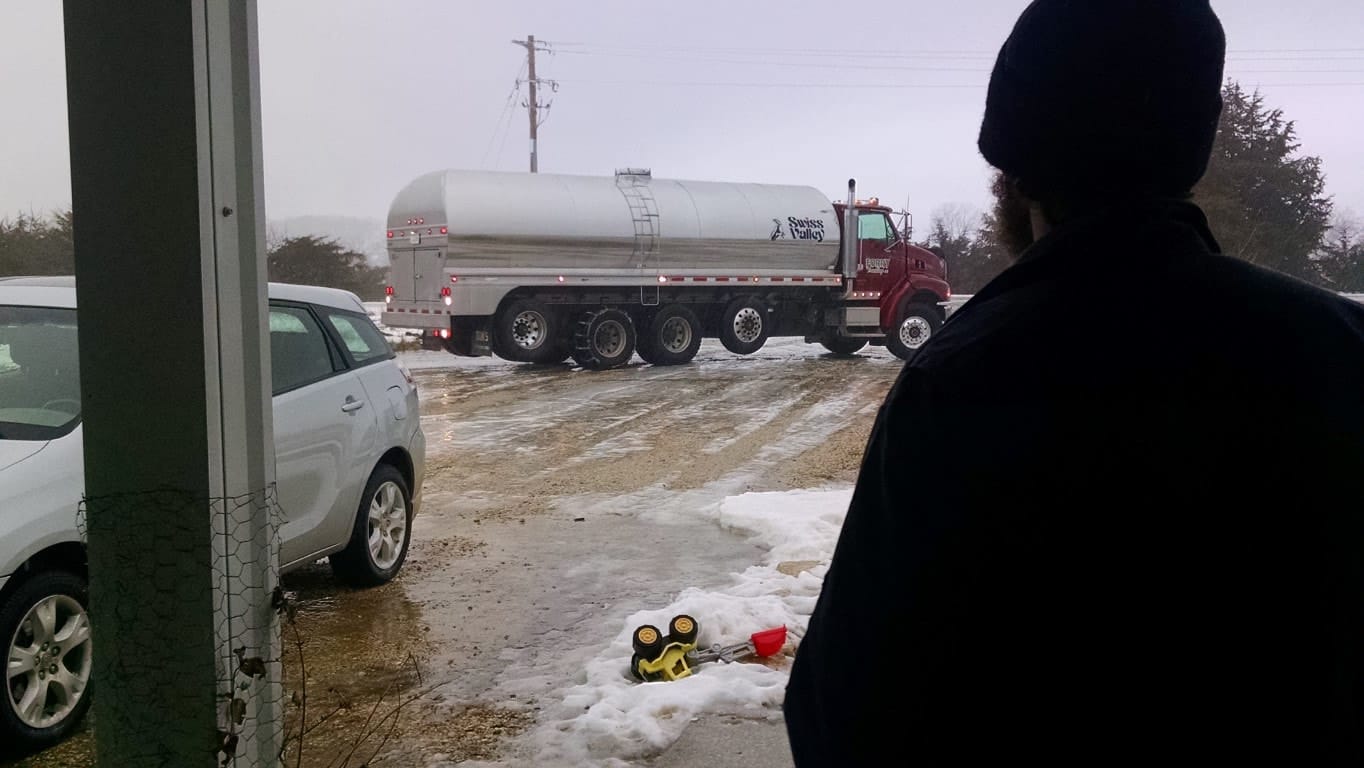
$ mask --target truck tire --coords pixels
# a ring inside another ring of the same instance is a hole
[[[560,326],[556,316],[544,303],[531,299],[519,299],[511,302],[500,311],[495,319],[493,337],[494,351],[498,356],[511,361],[544,364],[563,362],[564,356],[554,357],[562,350],[559,344]]]
[[[930,304],[919,302],[909,302],[897,314],[896,326],[887,333],[886,346],[896,356],[905,361],[912,360],[921,348],[926,344],[942,325],[942,318],[939,308]]]
[[[646,362],[660,366],[684,364],[691,361],[698,352],[702,339],[700,321],[688,307],[674,304],[663,308],[650,321],[646,330],[639,336],[637,352]]]
[[[574,338],[573,359],[582,367],[591,370],[603,370],[623,366],[631,360],[636,348],[636,331],[630,316],[621,310],[605,308],[585,313],[578,321]]]
[[[746,355],[754,353],[763,347],[769,335],[770,329],[766,304],[756,297],[742,297],[732,301],[722,313],[719,336],[724,348],[735,354]]]
[[[865,347],[868,342],[864,339],[846,338],[833,334],[829,334],[820,339],[820,344],[835,356],[844,357],[850,357]]]

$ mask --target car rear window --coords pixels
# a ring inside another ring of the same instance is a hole
[[[361,365],[393,357],[393,351],[385,338],[366,316],[356,313],[348,313],[324,309],[328,320],[339,336],[343,344],[357,364]]]

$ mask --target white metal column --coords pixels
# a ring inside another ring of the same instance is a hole
[[[124,3],[64,0],[82,379],[88,534],[95,669],[94,718],[98,762],[103,765],[206,766],[265,766],[277,763],[281,707],[278,626],[270,598],[276,583],[277,555],[266,289],[255,0]]]

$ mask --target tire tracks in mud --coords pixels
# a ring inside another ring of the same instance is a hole
[[[458,374],[450,391],[442,391],[439,374],[421,382],[423,389],[437,393],[422,417],[428,421],[429,452],[426,487],[429,499],[445,496],[455,487],[458,499],[443,498],[476,520],[513,518],[544,513],[560,498],[589,494],[623,494],[650,487],[690,490],[735,473],[753,473],[763,485],[801,487],[851,480],[875,411],[894,379],[892,368],[816,358],[750,368],[703,366],[693,369],[628,368],[605,372],[539,371],[526,375],[520,387],[502,386],[510,376],[500,370],[486,391],[477,390],[481,371]]]

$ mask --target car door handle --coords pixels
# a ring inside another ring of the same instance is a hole
[[[356,400],[353,396],[348,396],[345,402],[341,407],[341,411],[349,413],[354,412],[364,407],[365,402],[361,400]]]

